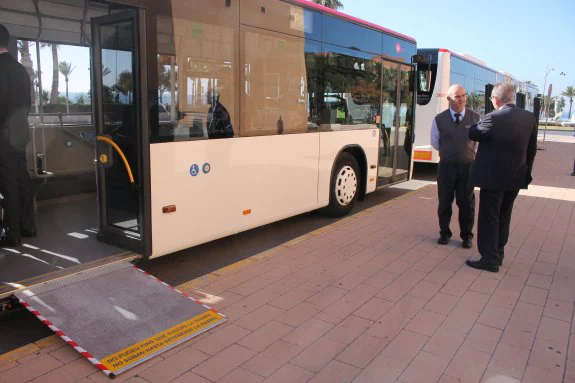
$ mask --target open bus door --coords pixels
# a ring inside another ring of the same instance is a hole
[[[92,19],[92,49],[93,87],[97,144],[96,160],[98,164],[97,171],[99,206],[99,238],[103,241],[143,254],[143,207],[142,154],[146,135],[142,134],[143,119],[142,106],[145,95],[140,85],[144,67],[140,61],[140,57],[145,57],[140,40],[139,14],[137,10],[129,10]]]

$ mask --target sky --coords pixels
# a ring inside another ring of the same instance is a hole
[[[483,61],[492,68],[510,73],[522,81],[532,80],[543,93],[545,74],[549,71],[546,84],[553,83],[552,95],[557,96],[569,85],[575,85],[575,0],[521,1],[517,0],[497,1],[492,0],[474,1],[464,1],[444,0],[440,1],[414,0],[408,2],[393,0],[339,0],[345,5],[341,11],[350,15],[415,38],[419,48],[444,48],[456,52],[469,54]],[[59,60],[72,62],[75,67],[70,79],[69,92],[87,92],[89,88],[89,53],[87,48],[62,46],[59,51]],[[45,48],[40,51],[43,68],[51,68],[51,49]],[[48,89],[51,82],[51,70],[43,69],[43,88]],[[60,89],[62,96],[65,89],[65,82],[60,75]]]
[[[552,83],[552,95],[557,96],[568,86],[575,85],[575,1],[571,0],[524,1],[512,0],[455,1],[451,0],[432,1],[426,0],[395,1],[385,0],[340,0],[344,7],[339,11],[398,32],[416,39],[418,48],[443,48],[459,53],[466,53],[483,61],[491,68],[510,73],[521,81],[532,80],[543,93],[546,74],[548,70],[546,88]]]

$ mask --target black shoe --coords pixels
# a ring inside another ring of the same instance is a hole
[[[21,243],[20,239],[16,239],[9,237],[5,237],[0,239],[0,247],[12,247],[19,246]]]
[[[575,171],[571,173],[571,176],[575,176]]]
[[[462,243],[462,247],[466,249],[468,249],[472,248],[473,244],[471,239],[464,239]]]
[[[473,261],[468,259],[467,261],[466,259],[466,264],[471,267],[476,269],[483,270],[496,273],[499,271],[499,266],[495,266],[489,265],[481,260],[477,261]]]
[[[438,244],[443,245],[447,245],[449,243],[450,239],[450,237],[445,235],[441,235],[437,242]]]
[[[35,237],[37,236],[37,232],[36,229],[30,230],[21,229],[20,232],[20,233],[22,237],[26,237],[30,238]]]

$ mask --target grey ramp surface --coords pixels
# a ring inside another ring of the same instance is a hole
[[[80,346],[100,360],[121,350],[192,318],[209,310],[197,303],[131,266],[128,262],[108,266],[71,277],[60,281],[17,293],[17,297],[24,300]]]

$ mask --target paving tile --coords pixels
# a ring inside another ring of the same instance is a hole
[[[558,300],[548,299],[546,303],[545,308],[543,314],[544,316],[561,320],[568,322],[572,322],[573,318],[573,311],[574,307],[573,303]]]
[[[264,378],[256,374],[246,370],[240,367],[238,367],[229,373],[222,379],[217,382],[220,383],[258,383],[263,382]],[[193,380],[188,380],[188,382],[196,382]]]
[[[499,283],[499,281],[495,279],[488,278],[483,276],[479,276],[472,284],[469,289],[471,291],[475,291],[481,293],[488,294],[492,294],[495,290]]]
[[[11,369],[2,373],[2,383],[19,383],[31,380],[41,376],[63,365],[62,363],[52,356],[44,354],[34,359],[33,363],[27,363]]]
[[[493,361],[489,363],[489,364],[487,369],[483,375],[480,383],[521,383],[521,380],[508,375],[505,369],[500,367],[505,363],[493,363]]]
[[[350,345],[345,348],[335,359],[359,368],[363,368],[368,365],[371,360],[382,350],[386,347],[389,342],[387,340],[367,335],[362,335]]]
[[[409,331],[403,330],[397,336],[385,349],[381,354],[383,357],[387,358],[396,359],[408,363],[419,353],[430,338],[427,336]]]
[[[328,332],[324,337],[331,339],[347,344],[351,343],[361,335],[367,329],[375,322],[368,320],[352,315],[346,318],[339,324]]]
[[[528,279],[526,283],[527,285],[544,289],[549,289],[551,286],[552,278],[553,280],[552,276],[547,275],[539,274],[532,272]]]
[[[365,281],[364,283],[371,286],[382,289],[389,285],[394,279],[398,277],[397,274],[385,271],[380,271]]]
[[[563,373],[556,371],[552,371],[533,365],[528,365],[523,376],[522,383],[543,383],[541,382],[550,383],[567,383],[563,381]]]
[[[427,281],[443,284],[444,284],[449,280],[451,279],[454,274],[454,272],[450,270],[440,268],[436,268],[424,278]]]
[[[308,321],[287,334],[282,334],[283,340],[301,347],[306,348],[333,328],[333,324],[313,318]]]
[[[380,318],[392,308],[395,302],[387,301],[377,298],[373,298],[359,308],[354,314],[355,315],[365,319],[376,321]]]
[[[466,309],[465,307],[459,308],[456,307],[446,318],[443,323],[442,326],[456,330],[460,332],[467,333],[470,331],[480,314],[471,310]]]
[[[440,327],[424,346],[422,350],[441,356],[445,356],[451,358],[453,358],[460,347],[466,338],[466,334],[455,330],[444,327]]]
[[[336,382],[347,383],[351,383],[361,370],[359,368],[334,360],[333,360],[323,369],[308,382],[313,383],[331,383]]]
[[[63,347],[50,352],[49,354],[61,362],[65,364],[69,363],[77,359],[82,358],[82,355],[72,347]]]
[[[194,367],[207,360],[210,356],[193,348],[187,348],[169,357],[140,373],[139,376],[151,382],[155,382],[170,381],[192,369]]]
[[[237,344],[248,348],[255,351],[261,352],[275,342],[294,329],[292,327],[272,320],[257,330],[239,340]]]
[[[515,306],[519,298],[520,293],[515,291],[510,291],[497,288],[490,299],[489,304],[502,307],[509,309],[514,309]]]
[[[426,304],[425,309],[438,313],[446,315],[449,314],[458,302],[460,298],[455,296],[439,293],[438,293]]]
[[[533,365],[553,371],[564,371],[566,363],[567,346],[549,341],[544,339],[536,338],[528,361],[528,365]]]
[[[258,308],[264,305],[270,301],[278,297],[278,294],[272,292],[267,290],[260,290],[238,301],[229,307],[238,308],[249,312],[254,311]]]
[[[461,347],[458,351],[445,371],[445,375],[457,378],[464,382],[479,382],[487,366],[490,359],[490,354],[466,347]]]
[[[571,323],[562,321],[557,319],[542,317],[542,318],[537,331],[536,338],[540,338],[564,345],[568,345]]]
[[[313,375],[314,374],[297,366],[288,363],[285,365],[264,381],[264,382],[269,383],[303,383],[308,382]]]
[[[239,319],[233,322],[233,324],[241,327],[250,331],[254,331],[261,327],[270,321],[283,314],[285,310],[272,306],[268,304],[261,307],[254,311],[250,313],[245,315]]]
[[[365,368],[361,372],[353,381],[353,383],[394,383],[408,364],[408,363],[401,361],[378,356]]]
[[[65,381],[74,381],[89,376],[95,369],[94,365],[85,358],[75,360],[34,379],[34,382],[41,383],[59,383]],[[31,364],[34,364],[39,360],[37,359]],[[5,382],[4,377],[2,377],[2,382]]]
[[[344,343],[323,337],[319,339],[294,358],[291,363],[309,371],[318,372],[323,368],[337,355],[348,346]]]
[[[463,347],[467,347],[476,350],[485,352],[491,354],[493,353],[498,343],[503,331],[499,329],[485,326],[480,324],[475,324],[467,336],[466,340],[464,342]]]
[[[526,350],[515,347],[509,346],[503,343],[499,343],[491,359],[488,369],[514,379],[521,379],[522,376],[527,364],[530,353],[529,350]]]
[[[319,308],[312,304],[307,302],[302,302],[293,308],[289,310],[283,314],[275,318],[275,321],[286,324],[290,326],[295,327],[299,326],[309,320],[315,316],[320,312]]]
[[[313,296],[307,299],[307,302],[312,304],[318,307],[323,308],[327,307],[347,294],[348,290],[343,289],[331,286],[327,286]]]
[[[256,354],[254,351],[238,345],[232,345],[199,365],[192,370],[195,373],[209,380],[215,381],[220,379],[238,367],[243,363],[248,360]]]
[[[293,289],[268,303],[270,305],[284,310],[288,310],[294,307],[298,304],[304,301],[313,295],[313,292],[308,291],[299,289]]]
[[[478,318],[477,323],[487,326],[496,328],[501,329],[505,328],[511,316],[513,311],[507,308],[498,306],[488,303],[488,304]]]
[[[417,314],[415,318],[411,320],[405,328],[407,330],[425,335],[431,337],[440,326],[446,316],[441,314],[428,311],[424,309]]]
[[[303,350],[303,348],[297,346],[280,340],[276,342],[266,349],[258,354],[242,365],[243,368],[265,377],[269,376],[293,358]]]
[[[191,347],[210,355],[214,355],[251,333],[250,331],[237,326],[232,323],[216,329],[200,340],[193,342]]]
[[[555,272],[556,268],[556,264],[547,263],[538,261],[534,265],[532,270],[535,274],[536,273],[549,276],[553,276]]]
[[[521,322],[509,322],[504,331],[500,341],[501,342],[507,345],[520,348],[522,349],[531,350],[534,342],[537,330],[537,326],[531,325],[527,323]]]
[[[186,383],[190,382],[199,383],[210,383],[210,381],[198,375],[193,372],[190,371],[178,377],[177,379],[170,381],[170,383]],[[148,380],[142,379],[142,383],[146,383],[147,381]],[[168,380],[160,380],[157,382],[165,382]]]
[[[455,310],[461,310],[468,311],[476,313],[480,313],[484,308],[488,302],[491,296],[490,295],[473,291],[467,291],[459,301],[455,307]]]
[[[543,289],[530,286],[525,286],[521,293],[519,300],[520,301],[542,306],[545,306],[547,298],[548,293],[548,289]]]
[[[400,377],[401,382],[410,383],[434,383],[438,381],[451,360],[449,357],[436,355],[422,351],[418,353],[414,360],[410,364]]]
[[[514,322],[519,322],[537,326],[539,325],[544,307],[519,301],[516,305],[512,314],[510,320]]]
[[[370,328],[366,331],[366,335],[375,336],[388,341],[391,341],[423,307],[427,301],[415,297],[407,296],[392,307],[392,309],[381,318]]]
[[[258,277],[240,284],[229,289],[228,291],[242,296],[247,296],[256,292],[273,283],[268,279],[262,277]]]
[[[418,283],[409,293],[409,295],[423,299],[430,300],[441,288],[443,284],[427,281],[424,280]]]
[[[521,293],[526,283],[526,278],[522,276],[518,276],[506,274],[501,280],[498,286],[499,289],[503,290],[516,292]]]
[[[351,290],[361,284],[370,277],[356,272],[353,272],[348,274],[344,277],[340,279],[333,282],[332,285],[336,287],[341,288],[348,290]]]

